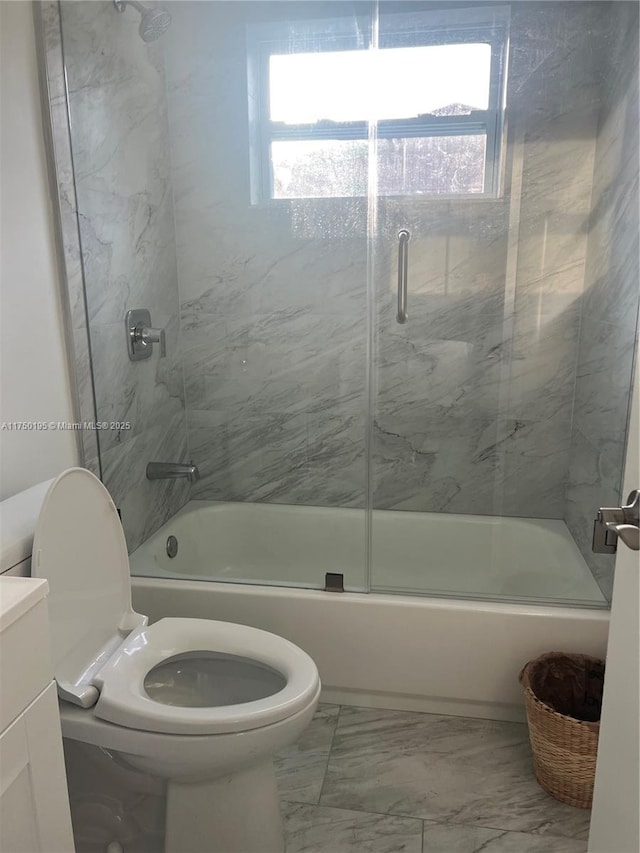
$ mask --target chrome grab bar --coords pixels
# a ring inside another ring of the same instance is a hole
[[[410,238],[410,232],[405,229],[401,229],[398,234],[399,243],[398,258],[398,278],[397,301],[397,323],[404,324],[407,320],[407,305],[408,263],[408,245]]]

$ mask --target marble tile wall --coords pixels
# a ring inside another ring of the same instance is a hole
[[[77,414],[80,420],[94,423],[97,419],[91,365],[89,331],[87,318],[77,214],[77,202],[73,177],[73,164],[70,140],[59,3],[55,0],[43,0],[39,7],[40,15],[35,17],[36,31],[44,59],[44,73],[49,107],[50,125],[43,124],[56,165],[55,181],[50,175],[50,183],[54,188],[53,199],[58,209],[58,239],[62,250],[66,288],[63,301],[67,309],[66,326],[68,351],[71,357],[69,367]],[[100,460],[97,431],[88,429],[79,432],[83,464],[97,476],[101,476]]]
[[[384,267],[377,289],[377,404],[374,429],[374,500],[376,506],[427,511],[563,518],[580,314],[601,81],[599,55],[594,37],[605,24],[602,4],[520,3],[512,5],[510,63],[508,77],[504,192],[501,198],[483,201],[392,201],[380,206],[380,232],[385,242],[403,226],[411,230],[409,320],[404,327],[394,323],[395,249],[379,248]]]
[[[563,518],[580,316],[601,83],[599,35],[606,22],[606,3],[517,3],[512,10],[504,194],[489,200],[380,200],[376,214],[373,258],[367,258],[367,213],[364,200],[322,199],[250,205],[245,35],[246,21],[335,13],[336,4],[222,4],[176,3],[172,37],[167,42],[167,73],[186,393],[191,451],[205,473],[193,494],[201,498],[363,506],[365,501],[367,384],[367,274],[375,281],[372,476],[374,507]],[[410,228],[410,323],[401,327],[394,321],[397,230]]]
[[[78,299],[74,309],[74,327],[88,326],[96,412],[99,422],[130,422],[130,429],[100,431],[99,440],[103,479],[120,510],[129,548],[134,549],[188,500],[188,481],[146,481],[144,468],[149,460],[188,462],[183,373],[178,349],[179,308],[174,219],[169,156],[166,93],[162,42],[146,44],[138,36],[139,17],[130,9],[121,14],[106,0],[99,2],[62,2],[59,6],[70,114],[72,169],[59,173],[64,198],[75,193],[69,206],[77,208],[80,240],[75,261],[83,265],[86,301]],[[149,308],[154,325],[166,329],[167,357],[160,359],[158,346],[149,361],[128,361],[123,317],[129,308]],[[70,226],[64,237],[71,255],[73,236]]]
[[[632,3],[612,3],[611,31],[612,36],[607,55],[607,76],[597,142],[584,291],[581,301],[581,316],[567,497],[566,520],[570,530],[606,596],[610,598],[613,582],[614,556],[592,554],[591,543],[593,518],[597,506],[619,506],[624,460],[629,398],[636,343],[640,279],[639,260],[639,201],[638,178],[639,127],[638,100],[638,6]]]
[[[250,199],[246,48],[246,24],[249,19],[321,14],[336,4],[248,3],[174,3],[171,40],[167,40],[168,92],[182,326],[181,336],[191,450],[204,476],[192,491],[195,498],[354,506],[365,506],[367,208],[365,199],[321,199],[270,205],[252,205]]]
[[[320,199],[251,205],[245,45],[247,21],[335,14],[335,3],[172,3],[173,24],[165,39],[147,46],[138,38],[136,16],[116,14],[109,2],[61,3],[70,102],[75,193],[70,155],[61,188],[72,214],[78,208],[87,294],[74,309],[80,331],[89,317],[98,419],[132,421],[132,430],[99,435],[104,477],[122,511],[130,548],[134,548],[188,499],[186,483],[147,483],[143,467],[149,459],[195,460],[204,476],[191,493],[198,498],[364,507],[367,484],[367,277],[373,289],[373,414],[371,482],[375,508],[566,518],[586,557],[586,520],[616,480],[623,438],[617,425],[628,393],[629,370],[609,386],[606,406],[596,406],[613,351],[630,365],[634,266],[630,181],[615,174],[633,175],[633,137],[615,132],[625,120],[631,134],[634,119],[622,94],[630,82],[612,72],[631,48],[623,45],[625,3],[519,3],[513,5],[503,195],[490,200],[379,200],[372,253],[367,249],[369,214],[365,199]],[[127,308],[145,306],[168,333],[168,358],[133,364],[126,357],[122,319]],[[411,230],[409,324],[395,323],[396,234],[404,226]],[[610,271],[619,271],[620,299],[609,305]],[[80,268],[80,253],[69,240],[68,263]],[[599,322],[605,303],[609,320]]]

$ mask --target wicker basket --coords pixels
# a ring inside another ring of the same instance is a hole
[[[533,765],[536,778],[543,789],[560,801],[581,808],[590,808],[592,803],[604,674],[604,661],[588,656],[553,652],[539,657],[526,664],[518,677],[525,693],[527,719],[533,756]]]

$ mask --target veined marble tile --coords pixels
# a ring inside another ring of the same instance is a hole
[[[478,199],[469,197],[428,199],[423,196],[408,196],[403,198],[381,197],[377,199],[374,239],[378,248],[388,246],[390,234],[393,238],[393,247],[397,250],[397,231],[406,227],[415,239],[414,248],[422,246],[431,255],[428,240],[430,236],[440,239],[467,240],[470,247],[474,246],[484,260],[480,263],[484,273],[495,269],[495,260],[504,250],[504,230],[508,223],[509,207],[503,198],[492,199],[485,203],[478,204]],[[453,252],[451,264],[456,264],[457,260]],[[464,258],[472,252],[462,252]]]
[[[88,354],[82,347],[82,335],[87,335],[86,316],[90,318],[91,351],[97,420],[132,422],[131,431],[105,431],[99,436],[103,477],[121,511],[129,547],[133,549],[187,501],[189,485],[186,481],[148,483],[143,472],[148,461],[188,461],[182,368],[178,351],[179,307],[164,68],[162,44],[145,45],[139,38],[135,17],[117,14],[110,2],[62,2],[60,6],[71,125],[71,140],[61,98],[53,116],[65,253],[76,344],[76,359],[84,358],[81,383],[83,418],[94,419],[89,394]],[[150,308],[153,325],[166,329],[168,357],[160,360],[158,346],[150,360],[136,363],[128,361],[124,328],[125,310],[138,307]]]
[[[236,376],[204,375],[202,389],[203,399],[190,401],[190,405],[203,409],[234,411],[240,417],[257,418],[263,415],[288,415],[321,414],[325,412],[342,417],[354,417],[360,415],[365,408],[364,365],[360,368],[351,361],[346,347],[342,354],[319,359],[312,376],[308,367],[296,364],[294,359],[282,365],[282,371],[261,379],[241,374]]]
[[[372,441],[373,491],[374,509],[400,509],[437,512],[466,512],[492,515],[499,482],[496,477],[498,427],[495,418],[470,418],[450,416],[433,409],[430,415],[410,418],[387,416],[380,412],[376,417]]]
[[[498,481],[497,494],[494,505],[496,514],[503,515],[560,519],[564,517],[571,439],[571,420],[569,411],[563,411],[545,421],[499,421],[497,475]]]
[[[176,209],[178,259],[183,302],[198,302],[200,308],[208,313],[241,314],[269,313],[276,310],[303,309],[340,316],[363,317],[366,298],[366,233],[343,241],[329,235],[319,235],[314,239],[292,233],[290,222],[280,223],[276,208],[243,211],[245,216],[237,222],[229,222],[229,208],[213,200],[205,208],[198,211]],[[214,265],[211,258],[212,241],[216,248]]]
[[[538,115],[535,127],[526,133],[525,142],[521,211],[524,221],[543,220],[560,226],[578,236],[587,232],[590,208],[596,133],[598,116],[598,103],[595,99],[588,108],[575,108],[569,103],[562,104],[555,112],[552,106],[546,121]]]
[[[320,704],[310,725],[296,742],[275,757],[276,776],[281,800],[292,803],[318,803],[328,761],[331,744],[339,713],[339,706]]]
[[[275,310],[310,309],[316,314],[332,315],[338,325],[341,318],[348,317],[364,324],[367,286],[367,246],[364,232],[344,240],[321,234],[315,235],[312,242],[305,245],[304,251],[284,251],[282,259],[270,266],[262,281],[260,297],[260,312],[265,313]]]
[[[151,461],[178,462],[187,463],[189,459],[184,412],[180,412],[166,422],[160,422],[120,445],[116,445],[101,453],[103,480],[121,514],[122,522],[129,551],[133,551],[186,503],[189,498],[190,483],[185,479],[150,481],[146,479],[146,464]]]
[[[507,379],[507,391],[501,400],[500,413],[503,417],[527,420],[544,420],[561,413],[569,414],[572,405],[575,377],[575,367],[579,336],[579,315],[574,306],[558,315],[537,315],[527,311],[516,314],[510,362]]]
[[[221,79],[208,79],[201,67],[192,74],[189,83],[177,88],[169,81],[168,103],[172,152],[172,169],[176,191],[175,195],[176,213],[189,215],[197,210],[210,224],[228,225],[236,218],[239,207],[239,195],[244,199],[250,195],[249,176],[230,148],[232,144],[227,127],[221,127],[220,115],[233,113],[241,102],[244,93],[238,92],[235,100],[226,98],[220,104],[219,92],[227,93],[236,88],[237,83],[222,87],[218,85]],[[175,51],[166,43],[167,66],[171,75],[174,71]],[[203,77],[207,78],[208,93],[195,92],[197,85],[205,85]],[[213,63],[214,48],[211,43],[207,49]],[[214,163],[211,157],[212,149],[219,155]],[[175,37],[172,20],[172,42]],[[225,74],[223,70],[217,69],[218,75]],[[193,13],[193,5],[188,11]]]
[[[436,824],[424,821],[424,828],[422,853],[533,853],[587,853],[587,842],[576,839],[546,836],[478,827],[447,824]]]
[[[581,432],[575,424],[572,435],[570,466],[567,487],[567,498],[565,519],[568,527],[585,560],[591,569],[605,597],[610,601],[612,592],[615,561],[615,555],[594,554],[591,548],[594,518],[598,508],[602,506],[619,506],[622,498],[621,491],[622,471],[614,466]]]
[[[520,224],[517,249],[517,261],[516,310],[521,314],[525,312],[535,315],[558,314],[558,304],[566,310],[580,303],[585,287],[585,273],[589,211],[581,213],[553,211],[540,219],[526,220]]]
[[[614,470],[621,471],[624,463],[630,392],[634,360],[635,342],[635,329],[611,325],[604,321],[583,317],[581,333],[581,344],[578,356],[574,411],[574,422],[580,430],[609,462]]]
[[[592,218],[587,261],[587,277],[582,315],[614,325],[635,329],[639,298],[638,286],[639,272],[639,202],[638,171],[633,174],[619,176],[620,183],[604,188],[600,203],[595,203]]]
[[[376,377],[376,407],[381,413],[399,419],[403,414],[409,419],[418,414],[428,415],[435,407],[453,416],[485,417],[496,415],[499,409],[500,385],[510,358],[512,331],[512,320],[479,313],[459,315],[451,311],[421,320],[412,319],[404,326],[395,323],[379,329],[374,366]]]
[[[239,416],[235,413],[189,411],[190,452],[203,477],[194,487],[192,497],[201,499],[222,500],[266,501],[280,503],[318,505],[363,506],[366,471],[363,440],[364,426],[362,418],[325,414]]]
[[[38,4],[36,11],[41,16],[43,45],[45,55],[52,143],[55,151],[58,210],[62,231],[62,247],[71,333],[68,343],[73,361],[72,373],[75,377],[79,420],[95,421],[95,408],[90,367],[89,342],[86,321],[86,306],[81,262],[72,154],[70,146],[65,78],[60,25],[60,5],[52,0]],[[95,473],[99,474],[99,452],[97,431],[83,430],[79,436],[83,464]]]
[[[285,846],[286,853],[422,853],[422,824],[420,820],[377,814],[370,814],[338,808],[286,804],[284,808]]]
[[[634,329],[637,324],[639,297],[637,282],[640,278],[639,216],[637,212],[639,196],[636,177],[636,186],[631,188],[628,209],[614,230],[610,230],[604,222],[595,222],[589,239],[595,244],[593,265],[590,269],[583,300],[583,316],[596,320],[602,320],[613,325]],[[607,265],[602,264],[606,259]]]
[[[402,434],[375,422],[371,445],[372,453],[373,508],[406,508],[409,501],[411,508],[426,511],[439,497],[438,490],[435,495],[431,470],[436,462],[440,448],[433,445],[425,447],[426,437],[423,429],[409,434]],[[448,482],[440,485],[440,492],[444,492],[444,500],[451,499],[460,491],[460,485],[451,477]]]
[[[52,54],[48,58],[47,76],[50,83],[55,83],[56,87],[53,95],[57,100],[61,93],[58,87],[63,84],[63,68],[60,61],[62,57],[60,50],[61,46],[59,14],[59,5],[57,0],[44,0],[40,5],[41,22],[43,27],[45,47]]]
[[[173,205],[170,183],[170,170],[164,70],[161,44],[142,44],[131,16],[118,15],[109,3],[62,3],[62,18],[77,201],[79,215],[88,310],[91,320],[104,324],[122,322],[126,308],[147,306],[153,312],[162,309],[168,297],[177,306],[177,291]]]
[[[517,121],[527,120],[534,127],[549,122],[555,115],[562,116],[569,108],[576,111],[591,110],[597,102],[602,76],[602,36],[608,31],[608,11],[601,4],[585,3],[579,7],[569,3],[556,3],[551,8],[539,3],[523,3],[512,6],[511,31],[511,56],[507,97]],[[570,43],[572,50],[565,49]],[[594,40],[593,33],[599,34]]]
[[[494,303],[499,303],[503,291],[507,251],[507,227],[498,228],[494,222],[490,228],[476,212],[476,219],[453,213],[448,217],[441,217],[437,225],[430,220],[428,206],[423,212],[422,221],[416,221],[412,231],[410,218],[398,227],[410,229],[409,254],[408,298],[411,309],[420,297],[445,297],[452,302],[474,299],[475,310],[486,312],[494,310]],[[383,304],[387,294],[392,302],[397,290],[397,267],[398,245],[396,229],[385,225],[373,242],[374,270],[377,286],[377,298]],[[501,202],[495,217],[501,223]]]
[[[92,328],[92,349],[95,395],[98,419],[111,422],[129,422],[132,428],[119,431],[108,430],[100,439],[101,451],[106,451],[128,440],[163,421],[168,424],[174,416],[184,412],[184,391],[182,367],[177,355],[178,329],[178,318],[156,315],[158,327],[165,328],[167,355],[161,359],[159,345],[154,345],[152,356],[144,361],[133,362],[128,357],[124,322],[105,326],[94,324]]]
[[[197,367],[204,379],[201,400],[190,399],[189,404],[193,408],[235,411],[239,415],[323,413],[328,412],[345,416],[360,415],[364,409],[366,366],[366,355],[364,327],[360,322],[337,321],[322,315],[292,311],[248,318],[238,323],[227,322],[227,344],[219,358],[208,359],[206,345],[195,347],[187,357],[193,356],[199,363]]]
[[[501,319],[509,319],[513,312],[508,310],[506,304],[506,286],[502,277],[496,288],[493,282],[484,287],[485,278],[477,287],[462,288],[456,293],[438,293],[416,292],[412,286],[409,287],[408,308],[408,322],[403,326],[397,323],[397,280],[386,286],[383,282],[378,289],[376,308],[376,332],[381,336],[387,333],[408,336],[422,334],[422,329],[428,329],[436,337],[440,329],[450,332],[456,329],[474,328],[480,317],[480,322],[489,322],[491,317],[496,322]]]
[[[71,339],[68,344],[72,353],[72,364],[70,368],[70,374],[75,383],[79,419],[84,422],[92,422],[96,420],[94,385],[87,326],[71,329]],[[79,435],[82,451],[81,461],[84,467],[88,467],[94,474],[99,468],[98,462],[99,452],[99,435],[97,431],[91,430],[82,430]]]
[[[294,359],[302,361],[310,371],[315,360],[341,353],[348,344],[354,361],[359,356],[364,361],[365,328],[361,318],[342,318],[311,310],[290,307],[284,310],[249,316],[230,323],[230,335],[248,338],[249,356],[255,351],[254,373],[258,378],[268,377],[282,369],[281,363]]]
[[[59,212],[62,229],[63,252],[66,278],[66,290],[70,309],[72,329],[80,329],[86,326],[86,309],[77,216],[77,205],[69,131],[67,95],[61,39],[60,5],[56,2],[40,3],[40,12],[43,23],[47,81],[49,89],[49,105],[51,124],[51,135],[55,157]]]
[[[150,310],[153,323],[157,313],[178,313],[178,296],[173,217],[170,195],[156,205],[144,192],[128,195],[127,187],[122,187],[120,196],[85,189],[79,182],[78,190],[81,230],[81,237],[89,316],[92,323],[106,324],[124,322],[125,312],[132,307],[146,307]]]
[[[637,8],[623,4],[613,9],[612,25],[618,32],[609,56],[608,79],[602,109],[602,118],[598,138],[594,173],[588,259],[588,287],[585,303],[585,312],[593,317],[600,317],[610,323],[633,324],[638,297],[638,164],[637,159],[639,130]],[[628,14],[635,20],[629,23]]]
[[[241,389],[245,389],[247,373],[249,369],[248,356],[248,340],[238,335],[232,337],[229,333],[227,322],[213,315],[196,312],[183,310],[179,345],[185,381],[185,399],[187,408],[196,411],[205,409],[209,406],[219,406],[222,401],[207,394],[215,383],[221,384],[235,379],[239,398]]]
[[[343,707],[336,731],[320,804],[462,824],[585,840],[589,826],[589,812],[561,804],[545,793],[536,783],[532,769],[526,725],[430,715]]]
[[[606,597],[610,599],[613,582],[614,558],[590,551],[594,513],[600,505],[619,505],[629,401],[639,299],[638,210],[638,13],[636,5],[620,3],[609,7],[609,40],[604,61],[603,102],[596,150],[590,226],[575,394],[571,457],[567,495],[566,521],[571,532]]]
[[[189,399],[192,408],[238,408],[269,413],[318,410],[353,400],[357,409],[361,410],[360,400],[363,396],[366,361],[365,325],[361,318],[338,317],[294,307],[266,314],[228,315],[218,312],[213,314],[195,311],[191,303],[183,308],[182,352],[187,376],[203,376],[211,392],[207,399]]]

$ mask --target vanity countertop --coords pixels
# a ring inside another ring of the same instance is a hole
[[[0,576],[0,633],[4,631],[39,601],[47,595],[49,587],[46,579]]]

